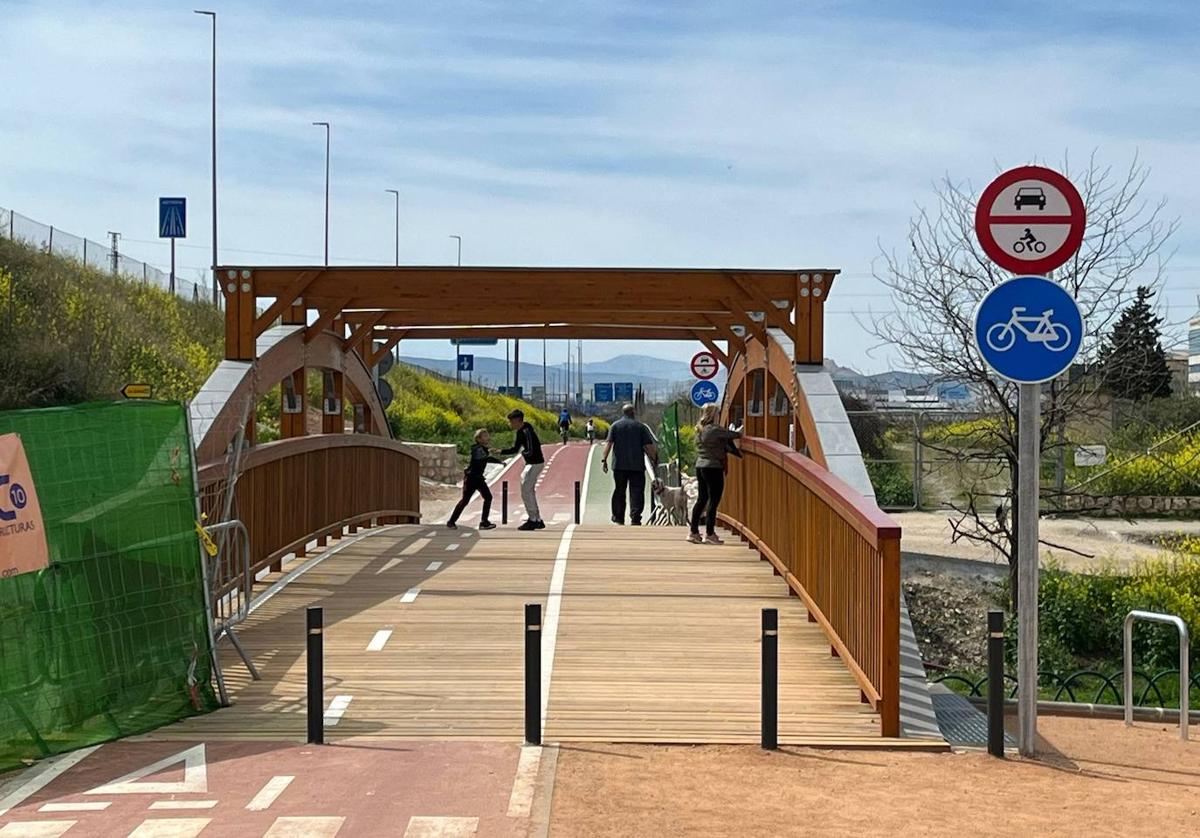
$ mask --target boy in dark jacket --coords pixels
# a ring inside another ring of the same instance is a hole
[[[485,429],[478,429],[474,435],[474,444],[471,451],[470,461],[464,472],[463,494],[446,525],[449,529],[457,529],[457,521],[477,490],[483,499],[483,506],[479,530],[495,529],[495,524],[490,522],[489,517],[493,497],[484,477],[486,463],[502,464],[502,461],[489,454],[490,432]]]

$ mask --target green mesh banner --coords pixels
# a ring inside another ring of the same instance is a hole
[[[679,433],[678,404],[672,404],[663,412],[659,442],[663,461],[667,462],[677,459],[679,455]]]
[[[177,403],[129,402],[0,413],[0,434],[17,433],[21,436],[41,506],[50,557],[48,568],[0,579],[0,771],[32,759],[152,728],[218,706],[210,685],[211,663],[199,553],[195,528],[195,490],[185,412]]]

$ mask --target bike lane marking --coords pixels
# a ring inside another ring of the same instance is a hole
[[[295,779],[295,775],[277,775],[271,777],[245,807],[249,811],[265,811],[277,800]]]

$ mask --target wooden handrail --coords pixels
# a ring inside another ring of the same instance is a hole
[[[251,448],[242,457],[234,496],[232,517],[241,520],[249,531],[251,546],[250,562],[252,574],[268,566],[277,567],[284,554],[301,551],[311,539],[339,534],[348,526],[420,521],[419,461],[397,441],[369,434],[323,434],[280,440]],[[199,473],[202,512],[211,517],[219,513],[229,470],[226,461],[201,466]]]
[[[833,649],[857,680],[864,697],[880,715],[883,736],[899,736],[899,647],[900,527],[866,498],[810,459],[768,439],[746,438],[740,444],[744,459],[732,458],[720,518],[747,539],[777,568],[792,590],[803,600],[811,618],[823,628]]]

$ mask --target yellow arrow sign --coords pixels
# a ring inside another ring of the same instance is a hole
[[[151,385],[147,384],[133,383],[128,383],[122,387],[120,392],[123,397],[127,399],[150,399],[152,396],[152,390]]]

